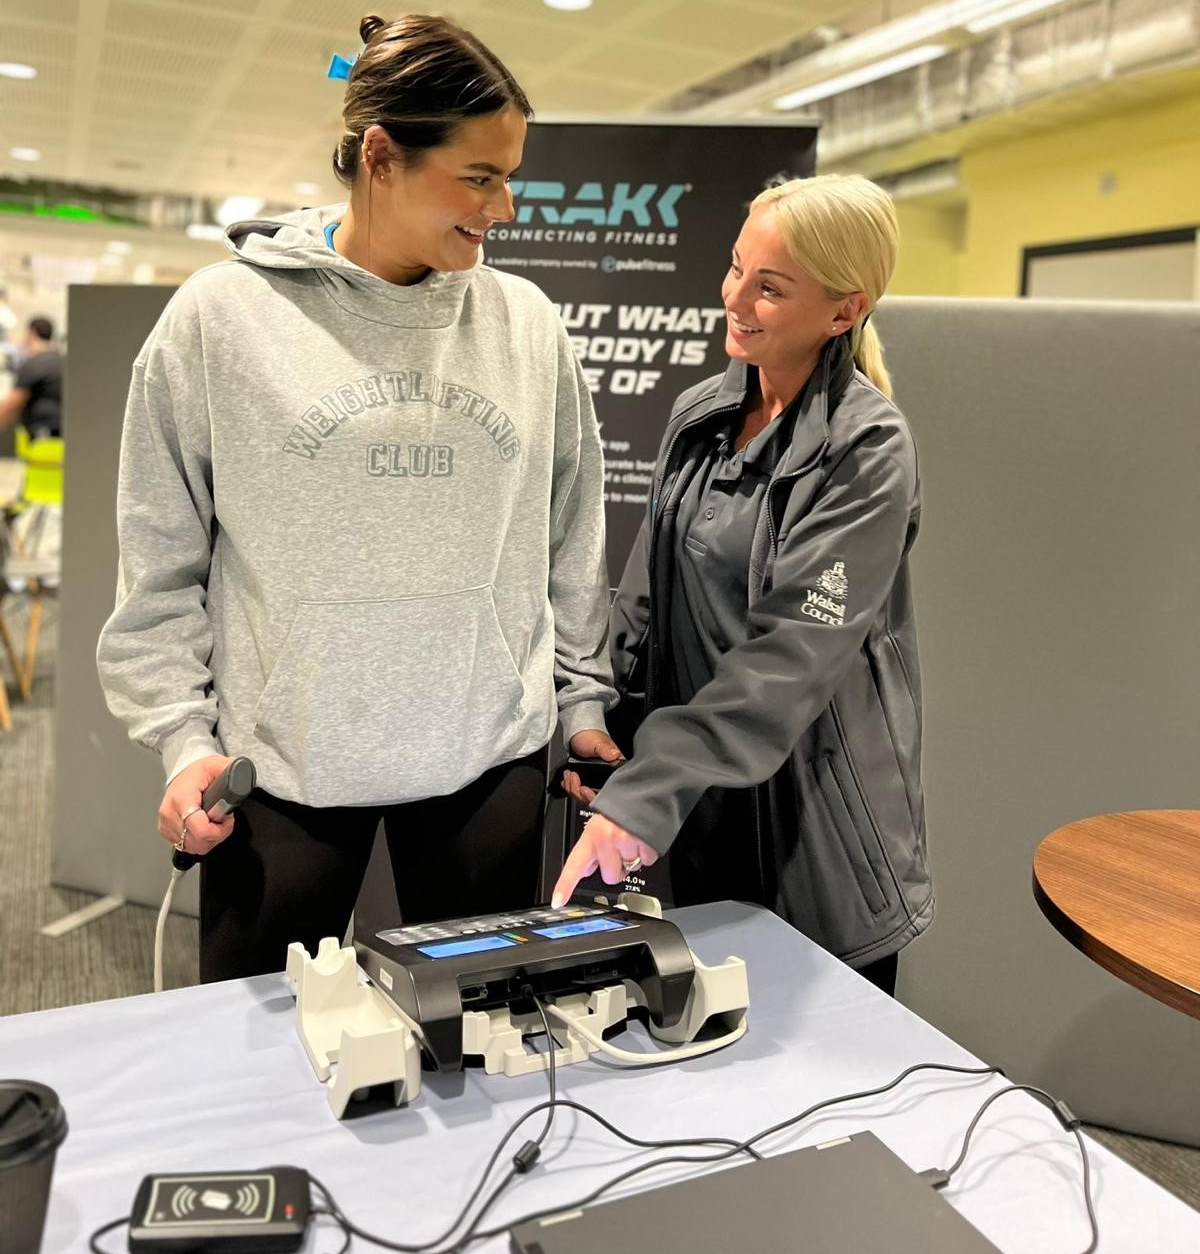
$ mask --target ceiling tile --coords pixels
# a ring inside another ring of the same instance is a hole
[[[782,45],[816,25],[816,20],[799,10],[791,23],[784,20],[775,12],[744,6],[720,3],[715,0],[689,0],[683,3],[650,7],[634,32],[637,36],[689,48],[712,51],[730,57],[730,64],[746,59],[763,49]]]
[[[46,63],[71,60],[75,57],[76,39],[73,29],[65,27],[5,20],[0,29],[0,59],[31,64],[40,72]]]
[[[631,82],[654,84],[659,94],[667,95],[673,90],[672,85],[681,81],[686,84],[701,80],[724,68],[724,62],[718,52],[671,47],[625,38],[609,42],[589,52],[585,63],[589,74]]]
[[[324,78],[332,55],[336,53],[346,55],[341,44],[334,36],[289,28],[273,30],[262,43],[261,58],[275,62],[287,63],[312,73],[314,77]]]
[[[644,107],[657,89],[649,86],[639,88],[615,85],[611,81],[572,73],[553,79],[544,85],[538,100],[538,111],[541,116],[565,114],[595,118],[604,115],[627,113]]]
[[[176,45],[164,45],[138,40],[108,37],[103,42],[101,63],[105,77],[110,81],[125,75],[164,79],[178,85],[188,80],[205,79],[217,73],[223,61],[220,54],[209,51],[190,50]]]
[[[219,14],[178,4],[147,3],[140,0],[111,0],[105,28],[110,35],[133,37],[170,45],[221,51],[229,48],[245,31],[248,21],[247,11],[251,6],[248,2],[231,9],[228,14]]]
[[[80,0],[4,0],[3,17],[8,22],[23,20],[46,24],[73,26],[78,22]],[[2,42],[7,43],[7,38]]]

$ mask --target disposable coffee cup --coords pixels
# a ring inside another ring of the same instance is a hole
[[[56,1151],[68,1132],[66,1117],[56,1092],[44,1084],[26,1080],[0,1080],[0,1217],[0,1254],[40,1254]]]

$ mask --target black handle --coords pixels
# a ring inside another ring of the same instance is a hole
[[[253,761],[243,756],[234,759],[229,765],[204,791],[201,798],[201,808],[209,818],[223,818],[244,801],[252,792],[256,783],[256,771]],[[172,856],[173,867],[184,873],[200,860],[201,855],[175,849]]]

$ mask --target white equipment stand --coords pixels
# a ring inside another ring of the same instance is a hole
[[[288,947],[287,975],[296,989],[296,1027],[318,1079],[326,1085],[331,1111],[340,1119],[355,1092],[392,1081],[396,1106],[414,1100],[421,1092],[420,1027],[374,984],[361,981],[354,950],[331,937],[322,940],[315,959],[297,942]],[[661,1056],[695,1056],[730,1043],[745,1032],[749,999],[745,962],[734,956],[711,968],[694,957],[695,977],[682,1019],[670,1029],[647,1023],[654,1037],[673,1044],[692,1042],[710,1020],[724,1029],[722,1037]],[[556,1067],[579,1062],[601,1048],[630,1059],[603,1041],[604,1032],[625,1020],[631,1008],[646,1006],[641,990],[634,980],[548,1000],[545,1006],[553,1019],[554,1059]],[[485,1073],[517,1076],[549,1068],[549,1053],[526,1050],[525,1037],[545,1033],[541,1017],[535,1010],[521,1015],[501,1007],[463,1013],[463,1054],[483,1056]],[[658,899],[631,892],[618,897],[616,908],[662,918]],[[636,1062],[656,1061],[658,1054],[638,1055]]]

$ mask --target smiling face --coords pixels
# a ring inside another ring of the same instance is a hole
[[[516,108],[508,107],[498,112],[468,119],[455,128],[448,142],[420,153],[415,165],[405,166],[385,154],[396,151],[379,127],[363,138],[372,150],[370,214],[371,254],[400,275],[411,275],[410,282],[428,270],[453,271],[474,267],[488,229],[495,223],[511,221],[515,214],[508,180],[521,162],[527,122]]]
[[[727,314],[726,351],[731,358],[757,366],[768,378],[789,381],[798,375],[809,376],[829,338],[846,331],[867,303],[861,292],[839,300],[829,296],[822,285],[790,258],[773,208],[767,204],[753,207],[734,246],[732,262],[721,289]]]

